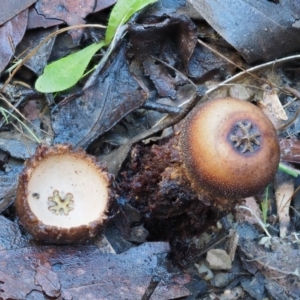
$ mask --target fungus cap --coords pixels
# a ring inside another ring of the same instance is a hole
[[[97,234],[103,226],[113,193],[110,187],[111,181],[111,177],[107,172],[105,168],[92,157],[88,155],[82,150],[73,150],[71,146],[67,145],[55,145],[53,148],[42,145],[38,147],[35,155],[26,162],[26,167],[20,175],[17,193],[16,206],[16,211],[20,222],[28,232],[38,240],[55,243],[66,243],[81,242]]]
[[[279,144],[275,128],[265,114],[256,106],[248,102],[233,98],[221,98],[210,100],[196,107],[186,118],[181,134],[181,153],[186,172],[196,189],[205,190],[217,196],[226,196],[247,197],[258,193],[271,182],[278,168],[280,153]]]

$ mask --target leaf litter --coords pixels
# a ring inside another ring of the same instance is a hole
[[[227,86],[218,86],[219,82],[235,73],[234,68],[211,52],[197,44],[197,37],[211,42],[219,52],[224,53],[245,70],[247,65],[224,46],[224,38],[236,48],[248,62],[270,60],[298,50],[297,46],[290,47],[297,25],[297,8],[286,5],[282,14],[271,15],[272,25],[267,18],[266,8],[282,9],[283,3],[270,2],[256,6],[245,1],[235,1],[239,9],[228,6],[223,7],[223,15],[242,15],[241,7],[251,5],[250,16],[254,12],[261,12],[256,25],[275,31],[263,33],[270,45],[278,44],[276,33],[286,30],[289,34],[279,36],[289,47],[276,47],[276,51],[271,51],[264,43],[255,45],[253,41],[262,40],[258,30],[250,35],[254,37],[243,44],[234,42],[242,35],[236,33],[233,41],[227,38],[233,27],[223,27],[224,32],[218,30],[220,17],[215,22],[219,37],[200,27],[196,27],[187,17],[174,14],[176,4],[160,3],[134,17],[134,22],[128,24],[128,35],[108,51],[111,55],[103,66],[89,78],[83,79],[73,89],[54,96],[46,94],[46,100],[51,109],[51,121],[39,116],[30,99],[26,99],[20,108],[34,124],[29,124],[45,142],[51,144],[53,132],[49,129],[50,137],[34,128],[54,127],[54,143],[68,142],[81,147],[92,149],[96,155],[106,158],[108,163],[112,165],[118,160],[115,174],[125,174],[124,163],[126,159],[132,163],[132,170],[138,166],[139,160],[149,173],[146,158],[140,155],[146,151],[145,144],[137,142],[164,129],[156,124],[172,118],[160,113],[147,110],[157,103],[164,104],[164,112],[168,111],[168,106],[180,107],[184,102],[180,94],[189,84],[188,76],[195,79],[197,86],[190,89],[190,100],[194,102],[203,82],[210,89],[207,94],[211,97],[220,97],[234,92]],[[170,250],[167,242],[148,243],[147,237],[154,237],[154,227],[144,227],[145,211],[133,207],[124,211],[125,218],[121,219],[114,237],[116,246],[124,238],[118,254],[100,254],[96,244],[63,247],[39,245],[19,230],[19,226],[5,217],[1,218],[1,287],[1,297],[29,298],[62,297],[69,299],[89,294],[96,299],[106,286],[106,293],[102,297],[114,297],[116,288],[121,290],[125,298],[136,294],[136,299],[172,299],[186,297],[205,299],[207,294],[212,299],[233,299],[244,292],[259,300],[269,294],[275,299],[297,298],[299,272],[287,257],[292,257],[295,263],[299,255],[297,247],[298,234],[291,235],[291,225],[297,227],[297,216],[291,218],[281,231],[286,235],[285,239],[273,238],[264,244],[258,243],[263,232],[243,224],[237,227],[239,234],[238,257],[242,257],[244,267],[233,264],[236,279],[224,286],[230,288],[232,293],[210,292],[204,288],[203,293],[193,290],[193,286],[207,286],[200,274],[192,270],[193,277],[174,270],[157,273],[161,269],[160,260],[169,263],[166,255]],[[291,152],[290,136],[297,136],[299,125],[297,119],[293,120],[299,103],[291,99],[292,95],[282,87],[287,84],[291,88],[298,89],[298,74],[291,59],[284,61],[258,69],[253,78],[247,72],[234,79],[225,80],[223,85],[239,85],[244,87],[250,100],[259,101],[266,97],[265,83],[269,84],[275,97],[284,105],[272,107],[276,114],[282,108],[289,119],[281,130],[282,150],[287,161],[297,161],[297,153]],[[165,223],[159,218],[169,218],[168,213],[178,214],[181,203],[154,203],[150,205],[153,214],[155,206],[163,208],[157,220],[158,226],[172,224],[170,232],[180,232],[181,236],[169,240],[173,259],[183,266],[194,263],[211,248],[224,242],[224,234],[211,225],[224,215],[215,214],[209,205],[199,210],[210,217],[206,220],[193,211],[198,220],[187,225],[186,216],[177,224],[172,218]],[[1,210],[7,208],[13,201],[17,176],[21,168],[21,161],[3,160],[1,171]],[[24,159],[33,151],[29,140],[13,130],[9,124],[4,125],[2,148],[9,156]],[[165,168],[157,191],[164,193],[170,199],[176,189],[176,174]],[[116,280],[105,281],[101,276],[110,276],[109,272],[92,268],[95,261],[100,265],[109,261],[116,265],[108,265],[122,275]],[[165,139],[180,131],[175,125],[168,135],[158,135],[146,142],[156,145],[150,150],[157,154]],[[217,236],[207,245],[198,247],[200,228],[209,230]],[[91,14],[96,12],[90,8],[79,16],[76,12],[71,21],[59,16],[70,24],[77,18],[78,23],[89,22]],[[18,81],[32,86],[36,76],[31,74],[22,77],[23,68]],[[40,65],[36,56],[33,71],[39,74],[50,54],[46,54]],[[97,42],[85,32],[81,37],[86,44]],[[267,221],[273,224],[272,215],[276,214],[270,203]],[[85,285],[76,281],[75,275],[84,272]],[[238,275],[247,271],[256,275],[250,280]],[[14,214],[12,206],[4,211],[5,216],[12,218]],[[130,211],[140,214],[138,218],[126,218]],[[116,214],[106,234],[118,223]],[[274,237],[279,227],[267,229]],[[196,69],[196,64],[204,60],[201,72]],[[78,93],[86,81],[89,87]],[[136,269],[141,272],[139,278],[134,277]],[[19,290],[14,289],[17,279],[19,284]],[[249,22],[247,32],[254,28]],[[73,265],[74,256],[77,260],[78,266]],[[129,272],[126,266],[126,262],[132,266]],[[20,271],[18,277],[13,273],[16,269]],[[36,7],[41,6],[43,1],[37,1]],[[54,16],[54,12],[50,10],[48,17]],[[203,9],[203,16],[211,24]],[[173,186],[166,184],[172,178]],[[176,158],[172,155],[172,163],[176,163]],[[126,126],[126,119],[133,123]],[[271,193],[269,201],[275,201]],[[94,56],[91,63],[98,61]],[[73,41],[73,48],[79,41]],[[86,275],[91,269],[93,274]],[[100,5],[94,1],[94,7]],[[11,141],[18,141],[18,146]],[[257,226],[264,226],[261,221]],[[137,184],[140,179],[134,179]],[[289,12],[292,18],[288,19]]]
[[[12,243],[12,247],[3,238],[1,244],[2,248],[0,252],[1,260],[0,266],[1,290],[1,298],[6,299],[25,299],[33,291],[42,297],[42,292],[47,296],[56,298],[61,296],[65,299],[79,299],[88,295],[90,299],[111,299],[116,296],[116,290],[120,298],[141,299],[148,287],[153,277],[157,277],[158,282],[162,282],[169,295],[172,299],[184,297],[191,293],[182,285],[189,281],[191,277],[182,275],[175,269],[169,271],[161,258],[165,256],[169,250],[168,244],[163,242],[151,243],[146,243],[138,247],[133,248],[119,255],[109,253],[107,254],[101,253],[95,245],[75,246],[47,246],[26,244],[26,240],[22,240],[22,234],[18,233],[18,227],[11,223],[5,218],[0,218],[0,222],[2,231],[14,230],[14,235],[18,235],[19,239]],[[6,237],[11,240],[12,233]]]

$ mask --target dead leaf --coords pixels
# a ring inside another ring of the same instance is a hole
[[[286,55],[299,52],[300,48],[299,22],[300,8],[296,1],[282,0],[277,3],[273,1],[231,0],[195,0],[197,1],[187,0],[211,26],[228,42],[239,51],[248,63],[253,63],[259,61],[268,61],[280,58]]]
[[[293,137],[289,139],[285,138],[281,138],[280,140],[281,160],[292,163],[300,163],[300,142],[298,138],[294,137]]]
[[[21,1],[17,0],[3,0],[1,1],[0,20],[0,25],[1,25],[11,19],[17,15],[36,2],[38,0],[25,0]]]
[[[23,167],[22,163],[18,161],[11,164],[8,162],[6,167],[8,171],[4,172],[0,171],[0,212],[1,212],[14,202],[14,200],[16,195],[16,190],[18,178],[18,176],[21,171]],[[3,235],[1,238],[2,239]],[[1,245],[0,248],[1,250]]]
[[[35,8],[34,7],[30,7],[29,10],[28,20],[27,29],[44,28],[52,27],[53,26],[63,24],[63,21],[54,19],[49,19],[42,15],[38,14]]]
[[[23,236],[19,226],[17,222],[13,222],[1,215],[0,218],[0,230],[1,234],[0,245],[0,251],[6,250],[17,249],[24,247],[29,244],[28,243],[27,239]],[[1,277],[0,280],[1,282]]]
[[[264,91],[263,96],[261,101],[258,101],[258,105],[271,121],[273,124],[275,128],[279,128],[282,124],[284,120],[285,122],[288,118],[284,109],[281,103],[277,94],[276,90],[264,84],[263,89]]]
[[[44,0],[38,0],[35,6],[36,9],[39,14],[43,15],[47,18],[53,18],[64,21],[66,24],[71,25],[86,24],[84,19],[88,14],[93,12],[95,6],[96,0],[56,0],[52,1]],[[70,33],[74,40],[79,40],[83,31],[80,29],[78,30],[72,30]]]
[[[185,57],[185,64],[186,66],[192,53],[196,43],[195,36],[195,25],[187,18],[183,16],[179,16],[174,14],[174,15],[165,16],[164,18],[157,17],[153,19],[151,19],[151,23],[147,24],[147,18],[144,24],[129,24],[129,30],[132,41],[135,44],[140,44],[141,49],[133,49],[139,57],[147,57],[151,53],[155,52],[158,53],[163,47],[165,51],[172,50],[165,47],[169,44],[164,42],[166,38],[169,39],[168,33],[174,32],[177,28],[178,34],[173,41],[178,47],[182,46],[182,48],[177,50],[179,52]],[[143,37],[144,44],[138,41],[138,37]],[[180,40],[181,35],[185,40]],[[183,36],[183,33],[186,33],[186,36]],[[148,47],[151,45],[151,41],[153,47]],[[172,64],[175,62],[173,60]],[[160,32],[160,35],[157,33]]]
[[[0,74],[10,61],[15,53],[15,49],[16,47],[23,37],[26,30],[27,24],[28,14],[28,10],[24,10],[16,16],[14,17],[6,23],[0,26],[0,51],[1,55],[0,66]]]
[[[23,110],[25,116],[27,120],[32,121],[38,118],[39,116],[40,111],[37,109],[37,105],[35,100],[29,100],[25,106]]]
[[[211,80],[215,76],[219,75],[223,75],[224,71],[225,70],[230,73],[232,67],[223,59],[216,55],[206,48],[201,45],[197,44],[191,57],[188,66],[188,73],[189,77],[193,78],[193,81],[199,83],[205,82],[207,85],[207,80]],[[231,54],[227,50],[219,48],[222,54],[225,50],[228,57]],[[235,58],[234,61],[238,61]]]
[[[156,243],[146,243],[138,247],[133,248],[121,254],[101,254],[96,246],[80,246],[74,247],[60,246],[41,246],[5,251],[0,251],[0,297],[4,299],[25,299],[27,294],[34,290],[43,291],[49,296],[56,297],[60,291],[63,299],[117,299],[141,299],[146,291],[153,276],[159,276],[161,284],[156,294],[161,296],[164,290],[167,298],[152,297],[155,299],[172,299],[181,298],[191,293],[182,285],[190,281],[190,276],[169,273],[164,266],[160,264],[157,256],[165,254],[169,251],[168,243],[158,242]]]
[[[34,31],[27,31],[24,37],[17,47],[16,52],[16,56],[19,58],[23,58],[32,50],[42,42],[45,38],[47,36],[57,30],[57,26],[47,29],[38,29]],[[55,36],[53,38],[44,43],[34,55],[30,59],[25,62],[25,66],[32,70],[35,74],[40,75],[42,74],[44,69],[48,62],[48,60],[52,51],[52,48],[55,41]]]
[[[246,101],[250,101],[250,100],[252,97],[253,96],[245,86],[241,84],[235,84],[229,88],[229,93],[230,97],[237,98]]]
[[[1,299],[5,300],[12,299],[26,299],[27,294],[28,294],[33,290],[40,290],[40,288],[35,285],[33,276],[34,272],[31,268],[20,270],[18,272],[12,274],[3,267],[0,269],[0,295]],[[16,280],[18,276],[22,276],[22,280]],[[9,259],[9,257],[1,256],[5,259]],[[16,270],[17,271],[17,267]]]
[[[55,19],[54,19],[50,16],[49,18],[44,16],[45,15],[38,14],[36,9],[32,7],[33,8],[29,8],[29,13],[27,29],[41,28],[46,28],[51,27],[57,25],[63,24],[64,22],[63,20]],[[96,0],[96,4],[94,9],[92,13],[98,12],[103,10],[111,6],[116,3],[116,0]]]
[[[140,87],[136,81],[129,72],[128,66],[125,57],[125,49],[124,45],[120,51],[106,71],[99,77],[97,83],[89,89],[85,91],[83,96],[77,98],[60,107],[58,111],[53,114],[53,129],[56,135],[54,143],[63,143],[67,142],[77,146],[86,147],[95,139],[100,135],[107,131],[130,112],[142,105],[146,98],[146,93]]]
[[[96,0],[96,3],[94,11],[95,12],[101,11],[111,6],[117,2],[117,0]]]
[[[81,24],[85,23],[84,19],[88,13],[93,12],[95,5],[95,0],[81,1],[83,0],[58,0],[52,1],[42,0],[38,0],[35,6],[39,14],[43,15],[47,18],[58,19],[64,21],[66,24],[71,25]]]
[[[34,281],[36,285],[40,286],[47,296],[52,297],[58,297],[60,294],[60,288],[61,288],[57,274],[52,271],[51,272],[51,267],[50,265],[46,266],[40,265],[36,268],[36,274],[34,278]]]
[[[252,279],[252,277],[244,278],[241,282],[241,286],[243,287],[244,291],[248,292],[253,298],[259,300],[263,300],[265,291],[264,288],[264,283],[265,277],[260,273],[256,273]]]
[[[255,224],[255,225],[259,224],[258,219],[261,221],[262,219],[262,213],[261,209],[256,200],[255,197],[248,197],[244,199],[244,205],[249,208],[249,211],[242,208],[237,207],[236,210],[236,215],[235,213],[236,219],[240,222],[247,222],[251,224]]]
[[[265,279],[266,283],[266,288],[271,296],[275,299],[273,300],[290,300],[291,298],[287,296],[285,292],[285,288],[281,286],[277,282],[273,280]]]
[[[290,226],[290,214],[289,216],[291,201],[292,200],[294,193],[294,183],[293,179],[287,178],[289,179],[278,179],[279,176],[275,176],[277,177],[276,184],[276,191],[275,195],[276,197],[276,201],[277,213],[279,220],[280,237],[284,238],[287,234],[288,230]]]
[[[24,136],[24,134],[12,129],[12,130],[8,131],[4,131],[0,132],[0,149],[10,154],[12,157],[20,159],[26,159],[33,155],[35,152],[37,146],[37,142],[31,140]]]
[[[164,281],[160,281],[154,291],[150,298],[150,300],[162,300],[177,299],[181,299],[184,297],[192,296],[189,290],[183,285],[191,281],[191,277],[187,274],[183,276],[174,276],[169,279],[170,280]]]
[[[249,272],[254,273],[260,272],[265,276],[268,281],[275,281],[282,287],[285,292],[285,296],[289,296],[293,299],[298,299],[300,292],[299,270],[300,262],[300,257],[299,248],[297,242],[289,238],[285,239],[274,237],[271,240],[271,251],[267,250],[264,246],[258,245],[257,240],[258,234],[254,227],[246,223],[244,223],[239,225],[237,229],[240,235],[239,248],[243,254],[242,259],[244,266]]]
[[[165,62],[169,65],[185,73],[188,69],[188,64],[194,50],[197,41],[196,28],[190,19],[182,15],[175,14],[163,17],[156,17],[157,22],[155,24],[155,20],[151,19],[151,23],[147,24],[147,19],[142,25],[138,24],[129,24],[128,32],[129,32],[132,45],[132,51],[139,62],[144,68],[145,76],[149,76],[153,82],[159,94],[163,97],[169,97],[176,99],[177,87],[185,83],[186,79],[181,76],[163,64],[159,62],[156,58]]]

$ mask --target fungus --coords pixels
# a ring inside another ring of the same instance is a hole
[[[38,240],[55,243],[66,243],[81,242],[95,235],[102,229],[113,194],[112,190],[110,189],[111,177],[107,172],[105,168],[92,157],[88,155],[82,150],[73,150],[71,146],[67,145],[56,145],[53,147],[48,147],[43,145],[38,147],[35,155],[26,162],[26,167],[20,175],[19,180],[16,203],[16,210],[20,222],[31,235]]]
[[[208,101],[198,106],[189,114],[184,123],[181,135],[181,151],[183,163],[187,176],[197,191],[205,190],[212,195],[221,196],[247,197],[258,193],[271,182],[278,168],[280,149],[275,128],[265,114],[256,106],[248,102],[233,98],[221,98]]]

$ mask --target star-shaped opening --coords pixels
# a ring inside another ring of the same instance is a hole
[[[57,215],[61,214],[61,211],[64,215],[68,215],[70,211],[74,209],[71,205],[75,202],[73,200],[73,196],[71,193],[67,193],[65,197],[65,199],[62,199],[59,194],[59,191],[55,190],[54,192],[53,190],[53,197],[49,197],[48,200],[55,204],[48,207],[50,211],[51,211]]]
[[[253,146],[254,144],[258,146],[260,145],[260,141],[257,138],[261,135],[259,131],[255,130],[252,132],[250,132],[254,130],[251,130],[252,126],[251,122],[247,121],[248,122],[238,122],[237,125],[240,128],[241,134],[237,133],[230,136],[230,140],[234,143],[236,148],[242,147],[241,152],[242,153],[246,153],[244,152],[250,151],[251,153],[255,151]]]

